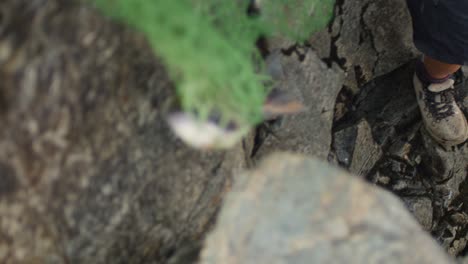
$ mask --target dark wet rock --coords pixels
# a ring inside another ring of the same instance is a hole
[[[334,133],[333,138],[333,143],[332,147],[333,147],[332,151],[336,156],[337,162],[341,165],[345,167],[349,167],[352,161],[354,150],[356,145],[356,141],[358,130],[356,126],[352,126],[347,128],[346,128]]]
[[[109,21],[87,7],[74,1],[62,0],[37,1],[23,0],[2,0],[0,4],[0,97],[1,104],[0,111],[0,165],[0,263],[165,263],[182,245],[184,241],[201,239],[212,224],[225,192],[229,189],[232,172],[246,166],[246,157],[241,144],[228,152],[202,153],[189,149],[170,132],[164,117],[174,97],[174,90],[164,69],[141,36]]]
[[[201,257],[200,264],[223,263],[229,264],[268,263],[385,263],[438,263],[454,263],[428,234],[423,231],[398,198],[379,188],[367,184],[362,180],[317,160],[289,154],[274,154],[253,171],[236,176],[236,182],[231,193],[227,197],[215,228],[208,236]],[[421,208],[426,206],[427,201],[422,201]]]

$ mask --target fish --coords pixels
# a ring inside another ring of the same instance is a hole
[[[221,126],[219,115],[213,115],[209,118],[205,120],[200,120],[195,113],[191,113],[178,111],[169,114],[167,120],[172,131],[186,144],[194,148],[202,150],[228,149],[233,147],[245,137],[253,127],[230,122],[226,126]],[[264,120],[270,120],[286,114],[295,114],[305,110],[304,105],[296,98],[284,91],[276,90],[272,90],[267,97],[263,107],[263,112]]]
[[[168,119],[169,125],[176,135],[186,144],[194,148],[203,150],[226,149],[232,148],[247,134],[250,129],[247,127],[242,127],[232,124],[225,127],[221,126],[220,123],[212,119],[210,119],[203,121],[199,120],[195,114],[183,112],[177,112],[169,114]]]

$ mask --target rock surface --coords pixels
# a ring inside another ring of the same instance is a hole
[[[303,113],[282,117],[261,126],[257,134],[258,147],[253,154],[256,161],[276,150],[287,150],[310,155],[326,159],[330,150],[331,140],[331,130],[333,122],[335,99],[342,86],[344,75],[342,71],[337,67],[329,69],[311,49],[305,49],[303,55],[294,54],[286,55],[276,50],[266,59],[268,67],[275,80],[275,86],[295,95],[308,108]]]
[[[0,6],[0,263],[163,263],[186,241],[200,239],[212,223],[224,194],[229,187],[232,173],[245,166],[244,148],[240,145],[228,152],[201,153],[187,148],[171,134],[165,122],[165,114],[173,96],[173,88],[165,72],[142,37],[106,20],[89,8],[69,0],[1,0]]]
[[[385,74],[406,63],[418,54],[412,42],[412,36],[411,19],[406,4],[406,0],[337,0],[334,13],[334,17],[329,27],[313,35],[304,45],[312,48],[324,62],[331,66],[335,62],[346,72],[344,86],[354,93],[358,92],[360,86],[376,77]],[[276,49],[293,50],[302,46],[280,36],[269,39],[269,47],[272,51]],[[268,5],[271,1],[261,1],[260,10],[262,5]]]
[[[207,238],[202,254],[200,263],[207,264],[226,263],[224,264],[273,263],[413,263],[453,263],[436,243],[424,232],[398,199],[390,194],[342,171],[331,167],[326,163],[296,155],[284,154],[275,154],[262,163],[258,169],[238,176],[232,191],[228,195],[215,229]]]
[[[347,73],[345,82],[345,86],[355,92],[363,84],[374,78],[391,71],[405,63],[415,56],[416,52],[412,40],[411,20],[406,5],[406,0],[338,0],[335,9],[335,17],[329,28],[311,37],[310,44],[318,53],[321,58],[329,62],[335,61],[340,63]]]
[[[447,150],[437,144],[424,130],[412,86],[413,63],[409,63],[395,71],[373,80],[362,87],[360,92],[353,101],[351,108],[355,109],[334,124],[334,140],[331,158],[335,162],[366,179],[391,191],[402,198],[425,229],[433,234],[440,244],[452,254],[457,255],[465,251],[468,223],[466,202],[468,161],[468,143]],[[363,122],[369,124],[371,132],[361,129]],[[360,169],[365,159],[366,170]],[[376,154],[376,149],[381,149],[381,155]],[[360,142],[375,142],[363,144],[359,148]],[[467,89],[459,84],[459,90]],[[459,98],[462,105],[464,98]]]
[[[395,71],[391,71],[415,56],[404,0],[338,0],[331,27],[316,35],[306,45],[297,45],[280,38],[270,42],[268,65],[272,66],[277,86],[296,94],[309,109],[304,113],[267,122],[231,151],[202,153],[187,148],[171,134],[165,122],[165,115],[174,100],[173,88],[163,68],[142,37],[122,26],[112,23],[78,1],[56,0],[2,0],[0,4],[0,183],[0,263],[160,263],[183,264],[194,262],[201,246],[200,242],[215,220],[224,195],[231,187],[232,175],[277,150],[287,150],[329,159],[367,180],[390,190],[402,198],[407,207],[427,230],[453,255],[465,255],[468,235],[468,184],[466,180],[468,152],[466,145],[449,150],[441,149],[421,129],[420,119],[411,86],[412,65],[408,64]],[[362,237],[353,237],[357,244],[342,243],[355,220],[374,221],[369,211],[385,214],[388,207],[375,204],[376,191],[357,180],[345,178],[368,194],[362,217],[345,223],[339,219],[340,211],[329,210],[338,220],[314,219],[325,224],[323,230],[308,229],[327,233],[315,242],[328,247],[325,239],[333,239],[339,249],[380,246],[378,236],[375,243],[360,244]],[[311,186],[281,178],[275,183],[258,173],[255,180],[280,190],[280,181],[288,182],[307,193]],[[357,231],[386,232],[395,225],[384,218],[372,226],[357,226]],[[285,214],[261,223],[268,225],[286,225],[281,231],[284,239],[289,239],[289,217]],[[310,236],[299,240],[293,261],[307,257]],[[406,213],[401,212],[402,229],[394,231],[406,240],[405,228],[416,230]],[[332,195],[334,185],[322,185],[333,189],[315,189],[317,193],[326,192],[327,201],[350,203],[340,196]],[[291,206],[298,209],[290,214],[304,214],[318,203],[304,203]],[[276,237],[265,250],[277,249],[281,237]],[[381,198],[401,207],[389,194],[383,193]],[[397,252],[415,251],[413,245],[406,248],[396,248]],[[272,168],[290,168],[278,161]],[[278,197],[265,196],[256,198],[278,201]],[[437,252],[431,242],[427,242],[430,253]],[[257,216],[257,210],[239,219]],[[297,164],[308,163],[300,158],[293,158]],[[460,99],[468,110],[468,97]],[[440,253],[430,260],[445,259]],[[428,239],[421,234],[423,247]],[[375,255],[377,260],[385,255]]]

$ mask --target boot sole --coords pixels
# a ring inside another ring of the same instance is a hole
[[[424,119],[423,117],[423,123],[425,127],[425,129],[432,138],[440,144],[447,148],[455,146],[463,143],[467,141],[468,137],[468,123],[465,117],[465,122],[465,135],[462,137],[455,139],[449,140],[443,139],[434,134],[430,129],[428,129]],[[422,112],[422,107],[419,102],[418,94],[416,93],[421,92],[423,92],[416,88],[415,80],[416,76],[413,76],[413,87],[416,94],[416,95],[418,107]],[[462,113],[463,115],[463,111],[461,111]]]
[[[449,140],[443,139],[435,135],[431,130],[426,127],[426,124],[423,125],[425,125],[425,129],[432,138],[445,147],[451,147],[456,146],[463,143],[467,141],[468,137],[468,123],[465,118],[465,124],[466,132],[464,136],[465,137],[460,137],[459,139]]]

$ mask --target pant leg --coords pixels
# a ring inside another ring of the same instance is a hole
[[[468,60],[468,0],[407,0],[407,4],[411,14],[412,18],[414,32],[413,37],[415,45],[421,52],[435,59],[452,64],[465,64]]]

